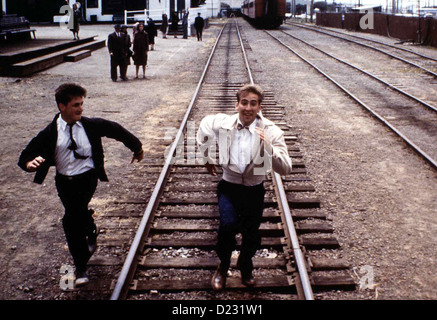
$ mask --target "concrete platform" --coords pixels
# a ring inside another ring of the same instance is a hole
[[[91,56],[91,51],[89,50],[80,50],[80,51],[73,53],[64,57],[64,60],[68,62],[74,62],[79,61],[87,57]]]
[[[37,72],[41,71],[59,64],[65,61],[66,57],[78,51],[86,50],[91,51],[99,49],[105,46],[105,40],[95,40],[96,36],[92,36],[76,40],[46,39],[18,41],[8,43],[1,48],[0,59],[0,76],[7,76],[24,77]],[[70,61],[79,61],[75,58],[70,58]],[[82,54],[81,58],[87,57]]]

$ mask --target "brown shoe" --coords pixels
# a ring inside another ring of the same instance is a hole
[[[211,284],[213,289],[218,291],[223,289],[226,287],[227,271],[221,269],[221,267],[219,266],[213,276],[211,280]]]

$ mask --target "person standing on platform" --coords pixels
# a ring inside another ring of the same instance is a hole
[[[178,27],[179,19],[178,12],[176,11],[174,12],[173,12],[171,20],[171,27],[174,34],[174,38],[177,38]]]
[[[160,29],[163,34],[163,38],[166,39],[167,37],[168,22],[168,18],[166,13],[163,13],[162,16],[162,23]]]
[[[134,39],[135,35],[138,31],[138,27],[140,23],[140,21],[136,20],[136,21],[132,28],[133,37]]]
[[[154,50],[155,40],[156,35],[157,37],[157,29],[155,24],[152,18],[149,18],[147,25],[146,32],[148,33],[148,37],[149,41],[150,49],[152,51]]]
[[[261,105],[264,95],[262,89],[255,85],[248,85],[241,88],[237,93],[236,114],[232,115],[220,114],[205,116],[200,124],[196,140],[206,168],[211,175],[217,176],[215,156],[216,143],[218,142],[219,162],[223,170],[223,175],[218,185],[217,193],[220,218],[216,251],[221,262],[211,280],[211,284],[214,290],[220,290],[226,287],[227,272],[230,266],[232,252],[236,247],[236,234],[241,231],[242,237],[241,251],[236,265],[240,270],[243,284],[250,287],[255,286],[255,280],[252,275],[253,266],[252,258],[260,246],[261,240],[259,229],[263,213],[265,189],[263,183],[268,173],[272,170],[282,175],[286,175],[291,172],[292,164],[285,141],[283,131],[272,122],[261,115]]]
[[[143,72],[143,78],[146,78],[145,74],[148,56],[149,43],[148,39],[148,35],[144,28],[144,24],[140,23],[138,26],[138,30],[134,37],[133,46],[133,57],[134,63],[136,67],[136,77],[138,80],[139,67],[142,66]]]
[[[127,53],[125,59],[125,60],[124,78],[128,80],[127,75],[128,67],[131,63],[132,51],[130,48],[132,44],[130,36],[128,33],[127,27],[126,25],[122,25],[121,28],[121,32],[125,34],[125,50]]]
[[[79,36],[80,24],[81,14],[77,3],[73,4],[73,14],[71,18],[73,19],[72,29],[69,30],[72,31],[74,38],[74,40],[79,40]]]
[[[126,75],[126,59],[127,55],[126,46],[126,39],[125,34],[121,32],[121,26],[118,24],[114,26],[115,32],[110,34],[108,37],[107,45],[110,56],[111,72],[111,78],[113,82],[117,81],[117,67],[119,67],[119,71],[121,79],[125,81],[127,80]]]
[[[196,30],[196,33],[198,41],[202,41],[202,36],[204,25],[204,20],[201,16],[201,13],[199,12],[197,17],[195,19],[194,26]]]
[[[84,5],[86,1],[84,0],[76,2],[79,3],[79,7],[81,16],[81,21],[86,22],[87,22],[86,15],[86,6]]]
[[[185,10],[183,10],[182,24],[183,28],[183,39],[188,39],[188,26],[189,22],[188,20],[189,12]]]
[[[141,141],[118,123],[100,118],[89,118],[82,116],[84,100],[86,96],[86,89],[76,84],[66,83],[56,89],[55,98],[59,111],[55,116],[52,122],[35,137],[30,142],[21,153],[17,164],[27,172],[35,172],[34,183],[42,184],[51,166],[56,166],[55,186],[65,210],[62,222],[69,250],[74,261],[76,278],[75,285],[79,286],[87,284],[89,280],[86,270],[88,261],[97,248],[97,238],[99,231],[92,216],[94,211],[87,207],[93,196],[99,180],[108,181],[104,166],[104,155],[102,143],[102,137],[108,137],[120,141],[134,153],[131,162],[143,160],[144,155]]]

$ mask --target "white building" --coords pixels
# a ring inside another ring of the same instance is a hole
[[[145,15],[155,20],[160,21],[164,11],[170,18],[170,12],[183,10],[189,8],[191,12],[195,11],[200,12],[204,18],[219,15],[221,0],[207,0],[206,3],[199,8],[191,8],[191,0],[0,0],[0,9],[7,14],[17,14],[20,16],[25,16],[30,22],[59,22],[63,17],[65,20],[66,11],[61,9],[67,2],[71,7],[73,3],[80,2],[83,13],[83,17],[86,21],[97,22],[111,22],[115,21],[124,22],[125,10],[130,19],[135,19],[144,20]],[[196,14],[190,14],[192,19]],[[229,1],[235,2],[234,0]]]
[[[170,17],[170,12],[177,11],[181,12],[184,9],[190,8],[191,0],[81,0],[86,3],[84,10],[87,21],[117,21],[124,20],[125,14],[130,19],[134,19],[145,20],[145,17],[149,17],[155,20],[161,20],[162,14],[165,13]],[[78,0],[69,0],[70,4],[74,3]]]
[[[117,18],[124,15],[124,11],[141,11],[144,16],[145,10],[151,11],[148,13],[158,16],[161,20],[162,13],[166,12],[168,16],[171,11],[181,11],[191,6],[191,0],[0,0],[0,9],[7,14],[17,14],[20,16],[25,16],[30,22],[58,22],[61,17],[65,15],[65,10],[60,10],[67,3],[71,6],[73,3],[80,2],[82,9],[84,18],[88,21],[110,22],[114,20],[114,16]]]

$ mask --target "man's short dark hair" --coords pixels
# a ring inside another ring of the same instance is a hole
[[[66,105],[75,97],[86,97],[87,91],[82,87],[76,84],[72,83],[65,83],[58,87],[55,92],[55,97],[57,105],[61,103],[65,105]]]
[[[241,94],[244,92],[253,93],[259,96],[259,103],[260,105],[264,98],[264,91],[257,85],[248,84],[240,88],[237,93],[237,101],[240,102]]]

